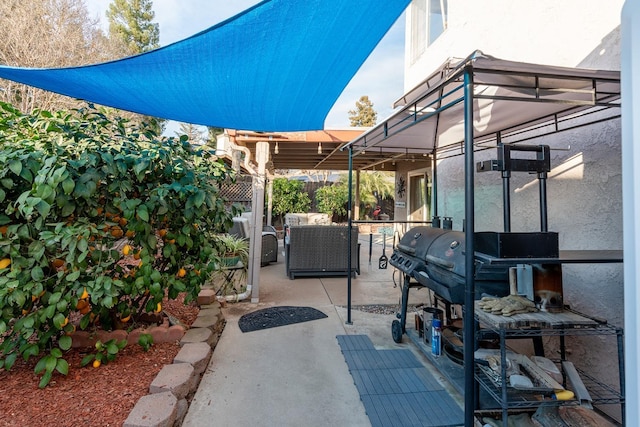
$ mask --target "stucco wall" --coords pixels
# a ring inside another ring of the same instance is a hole
[[[427,50],[426,54],[412,64],[409,42],[405,43],[405,68],[404,85],[406,91],[414,87],[428,75],[428,71],[434,70],[450,57],[464,58],[477,49],[498,58],[525,62],[566,66],[579,66],[619,70],[619,41],[611,40],[611,34],[619,34],[618,30],[623,0],[597,1],[571,0],[480,0],[456,0],[448,2],[449,10],[448,28]],[[410,39],[410,19],[411,7],[407,12],[406,38]],[[589,57],[590,63],[582,62]]]

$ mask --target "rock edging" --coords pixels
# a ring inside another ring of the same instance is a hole
[[[180,339],[181,349],[174,359],[172,365],[165,365],[152,382],[150,386],[149,394],[140,398],[123,424],[124,427],[179,427],[187,413],[190,399],[198,388],[202,375],[208,364],[225,324],[220,305],[215,296],[211,297],[207,294],[202,294],[197,298],[201,309],[194,324]]]

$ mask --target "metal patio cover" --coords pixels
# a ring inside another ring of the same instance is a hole
[[[558,130],[564,127],[564,120],[589,111],[593,114],[615,106],[619,116],[620,98],[620,71],[573,68],[509,61],[476,51],[464,59],[450,59],[426,79],[395,102],[396,111],[389,117],[348,144],[359,159],[359,165],[375,165],[384,160],[411,158],[438,151],[438,158],[449,155],[463,154],[465,123],[464,108],[465,96],[473,103],[473,136],[475,144],[480,146],[484,143],[494,147],[498,132],[503,142],[512,143],[525,137],[524,129],[547,123]],[[464,73],[466,69],[471,76],[470,91],[465,95]],[[586,118],[580,121],[598,120]]]
[[[106,63],[58,69],[34,69],[0,66],[0,77],[95,103],[156,117],[202,125],[259,131],[290,131],[322,129],[327,114],[345,87],[371,52],[408,5],[410,0],[266,0],[227,20],[184,40],[143,54]]]

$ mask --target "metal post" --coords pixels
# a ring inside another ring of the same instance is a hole
[[[505,232],[511,232],[510,197],[510,183],[511,171],[504,167],[504,154],[503,145],[501,141],[501,134],[499,131],[497,134],[498,152],[498,160],[503,162],[501,166],[502,172],[503,194],[503,224]]]
[[[466,66],[464,73],[464,136],[465,158],[465,216],[466,220],[465,235],[465,312],[463,321],[464,329],[464,337],[463,350],[464,354],[465,400],[465,427],[473,427],[476,398],[474,355],[475,333],[475,285],[474,278],[475,274],[474,239],[475,220],[474,215],[474,156],[473,145],[474,139],[473,116],[473,71],[471,66]]]
[[[538,172],[539,187],[540,209],[540,214],[541,232],[548,232],[547,205],[547,192],[546,188],[547,172]]]
[[[349,146],[348,167],[348,200],[347,204],[348,228],[347,271],[347,319],[346,324],[352,324],[351,315],[351,297],[352,275],[352,255],[351,251],[352,245],[352,196],[353,191],[352,187],[353,163],[353,149],[351,145]]]
[[[502,171],[503,197],[503,212],[504,232],[511,232],[510,209],[510,181],[511,171]]]
[[[438,182],[437,177],[437,166],[436,151],[434,148],[432,155],[432,190],[433,210],[432,217],[438,217],[438,194],[437,187],[438,189],[437,182]]]

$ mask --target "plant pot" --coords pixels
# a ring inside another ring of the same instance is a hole
[[[231,267],[237,265],[240,260],[241,257],[238,255],[234,256],[226,256],[221,258],[221,262],[222,266],[229,267]]]

